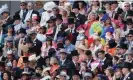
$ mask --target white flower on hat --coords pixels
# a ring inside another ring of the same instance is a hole
[[[43,78],[39,80],[51,80],[51,77],[50,76],[46,76]]]
[[[43,7],[44,9],[45,10],[50,11],[55,7],[57,7],[57,5],[53,2],[49,2],[45,3]]]
[[[61,76],[65,76],[66,78],[66,80],[70,80],[68,79],[70,78],[65,71],[61,71],[59,75],[57,75],[57,79],[58,78]]]
[[[7,12],[9,12],[7,4],[6,4],[2,5],[2,7],[0,9],[0,14],[1,14],[6,11]]]
[[[37,59],[36,58],[36,54],[32,54],[34,55],[29,56],[29,61],[36,61]]]
[[[8,50],[7,53],[8,54],[12,54],[14,52],[12,50]]]

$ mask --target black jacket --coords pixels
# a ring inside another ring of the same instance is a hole
[[[10,17],[9,17],[2,26],[3,28],[3,34],[7,33],[8,29],[7,31],[8,28],[6,27],[11,24],[13,24],[13,19]]]

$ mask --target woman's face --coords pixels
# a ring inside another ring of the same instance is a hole
[[[90,20],[92,21],[96,20],[96,15],[94,14],[90,14],[89,17]]]
[[[80,54],[85,52],[84,51],[80,49],[78,49],[78,53]]]
[[[54,26],[54,22],[52,21],[48,23],[49,27],[53,27]]]
[[[115,73],[116,76],[118,77],[122,75],[122,72],[119,68]]]
[[[99,45],[100,43],[100,41],[99,40],[95,40],[95,45]]]
[[[14,29],[10,28],[9,27],[8,32],[12,32],[13,30]]]
[[[8,54],[7,57],[8,59],[12,59],[12,54]]]
[[[108,18],[105,22],[106,24],[110,24],[111,22],[110,18]]]
[[[49,76],[49,74],[47,70],[45,73],[44,71],[44,76]]]
[[[37,25],[37,21],[33,19],[32,22],[33,26]]]
[[[67,14],[67,12],[65,10],[61,10],[61,14],[64,16],[68,15]]]
[[[48,45],[51,45],[51,41],[46,41],[47,46]]]
[[[6,80],[8,80],[8,74],[6,73],[3,74],[3,79]]]
[[[111,8],[110,4],[105,4],[106,11],[107,10],[109,10]]]
[[[109,71],[110,70],[105,70],[105,72],[106,76],[110,76],[111,75]]]
[[[13,43],[12,45],[12,42],[7,42],[7,47],[10,47],[8,48],[12,47]]]
[[[92,4],[93,6],[97,6],[98,5],[98,1],[93,1]]]

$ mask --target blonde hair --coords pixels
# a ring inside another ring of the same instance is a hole
[[[51,57],[50,59],[50,63],[51,65],[58,64],[59,63],[56,57]]]

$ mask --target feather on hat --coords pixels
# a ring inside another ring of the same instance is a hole
[[[1,6],[0,10],[0,14],[2,14],[4,12],[9,12],[9,10],[7,4],[5,4]]]

